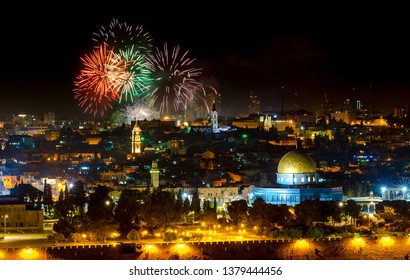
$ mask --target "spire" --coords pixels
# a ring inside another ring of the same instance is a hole
[[[218,113],[217,115],[215,100],[213,103],[213,106],[211,114],[211,125],[213,133],[219,132],[218,131]]]

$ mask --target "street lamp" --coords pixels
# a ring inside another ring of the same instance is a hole
[[[193,211],[193,217],[192,222],[193,220],[193,224],[194,226],[195,213],[195,211]]]
[[[4,233],[6,233],[7,220],[8,216],[9,215],[4,215]]]
[[[370,215],[364,214],[363,216],[366,223],[367,223],[367,227],[370,227]]]

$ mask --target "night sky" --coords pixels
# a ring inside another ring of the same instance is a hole
[[[203,69],[202,80],[213,85],[222,96],[223,111],[229,115],[247,112],[247,102],[251,92],[259,97],[263,110],[280,110],[282,97],[285,110],[303,109],[314,111],[327,99],[334,102],[341,101],[349,97],[360,98],[364,105],[373,105],[376,110],[388,113],[393,112],[393,106],[410,104],[410,58],[409,21],[402,7],[381,7],[374,11],[369,7],[360,10],[355,7],[332,8],[324,7],[310,11],[302,7],[298,10],[273,6],[222,8],[207,2],[206,6],[165,7],[158,3],[156,8],[137,6],[125,6],[121,9],[102,7],[98,10],[86,10],[79,7],[48,7],[49,12],[38,6],[25,8],[24,13],[12,8],[0,18],[2,28],[0,88],[0,112],[2,116],[11,113],[23,113],[42,114],[47,111],[55,111],[58,117],[91,117],[82,113],[73,97],[73,82],[81,67],[80,57],[93,50],[92,33],[98,31],[101,25],[107,26],[114,17],[131,25],[142,25],[154,40],[154,45],[160,47],[165,42],[173,46],[177,44],[184,50],[189,50],[190,58],[196,58],[196,65]]]

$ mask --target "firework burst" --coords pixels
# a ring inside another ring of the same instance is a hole
[[[129,48],[124,50],[120,50],[119,53],[120,59],[124,61],[125,65],[127,65],[126,70],[117,81],[116,87],[120,88],[119,95],[119,102],[133,102],[135,97],[142,97],[148,90],[150,86],[151,80],[150,75],[151,73],[148,67],[148,63],[143,54],[142,54],[132,46]]]
[[[135,26],[129,25],[125,22],[121,22],[117,19],[113,18],[108,27],[101,26],[101,29],[98,31],[93,33],[92,41],[96,43],[96,48],[98,48],[101,43],[103,43],[111,48],[115,48],[117,50],[124,50],[133,47],[141,53],[145,55],[151,52],[152,48],[152,39],[149,33],[145,31],[142,26]]]
[[[120,110],[122,115],[123,115],[124,120],[132,121],[133,120],[146,120],[159,119],[159,111],[149,107],[147,105],[143,104],[132,104],[134,105],[125,106],[125,108]]]
[[[105,45],[103,43],[99,48],[95,50],[90,54],[80,58],[83,64],[83,68],[80,72],[75,81],[74,98],[78,100],[80,108],[83,108],[85,113],[90,113],[94,115],[100,114],[102,116],[107,109],[112,108],[112,102],[118,99],[118,81],[125,75],[126,63],[111,51],[107,50]]]
[[[157,48],[155,53],[147,56],[150,69],[153,74],[154,84],[152,92],[149,95],[150,98],[149,103],[152,107],[158,105],[161,114],[171,112],[172,108],[176,111],[186,108],[187,104],[193,102],[196,98],[196,94],[200,88],[201,83],[194,80],[201,75],[201,69],[193,67],[192,65],[195,60],[188,57],[188,51],[182,53],[179,46],[173,48],[170,53],[166,42],[161,50]]]

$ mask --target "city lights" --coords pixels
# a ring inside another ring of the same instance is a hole
[[[33,19],[27,28],[14,29],[27,18],[16,15],[3,37],[10,38],[10,51],[4,51],[3,94],[0,129],[0,259],[22,260],[105,259],[125,260],[184,259],[206,260],[243,259],[314,260],[333,259],[410,259],[409,215],[410,211],[410,94],[410,79],[400,79],[404,70],[391,64],[398,61],[403,65],[408,65],[394,43],[381,35],[386,28],[366,28],[370,35],[344,25],[343,32],[331,27],[328,20],[320,20],[333,32],[324,32],[322,28],[307,28],[305,32],[290,32],[288,24],[282,24],[280,37],[273,24],[259,24],[241,19],[242,28],[240,45],[219,33],[223,28],[213,26],[215,12],[204,18],[194,12],[194,19],[207,26],[207,34],[193,21],[179,13],[168,20],[169,13],[148,18],[169,41],[156,45],[140,26],[116,20],[94,32],[88,29],[99,24],[93,12],[82,17],[93,22],[90,26],[67,25],[53,37],[64,38],[66,43],[48,39],[51,35]],[[67,36],[88,31],[93,43],[90,48],[77,48],[84,36]],[[25,71],[24,63],[37,61],[24,59],[23,49],[33,57],[43,59],[30,71]],[[341,42],[353,42],[366,52],[350,53]],[[179,37],[196,49],[192,54],[176,41]],[[41,44],[31,39],[33,30],[41,30]],[[155,12],[140,8],[133,18]],[[68,87],[55,77],[71,78],[72,84]],[[364,38],[376,38],[380,44],[366,44]],[[73,58],[77,56],[79,69],[73,69]],[[161,31],[160,27],[175,27]],[[19,45],[24,47],[12,54]],[[275,22],[277,16],[267,19]]]
[[[173,251],[179,254],[186,254],[190,252],[191,251],[190,247],[186,244],[182,243],[178,243],[180,244],[175,244],[173,247]]]
[[[380,244],[384,247],[390,247],[394,245],[395,241],[394,239],[388,236],[386,237],[382,237],[380,240]]]
[[[19,257],[24,260],[33,260],[38,258],[40,254],[38,251],[32,248],[25,248],[27,249],[22,249],[19,254]]]
[[[297,249],[301,250],[302,249],[309,249],[310,247],[310,245],[308,241],[304,239],[300,239],[302,240],[297,240],[294,245],[294,248]]]
[[[364,239],[360,237],[356,237],[358,238],[353,238],[351,242],[353,246],[361,248],[365,247],[366,243]]]

